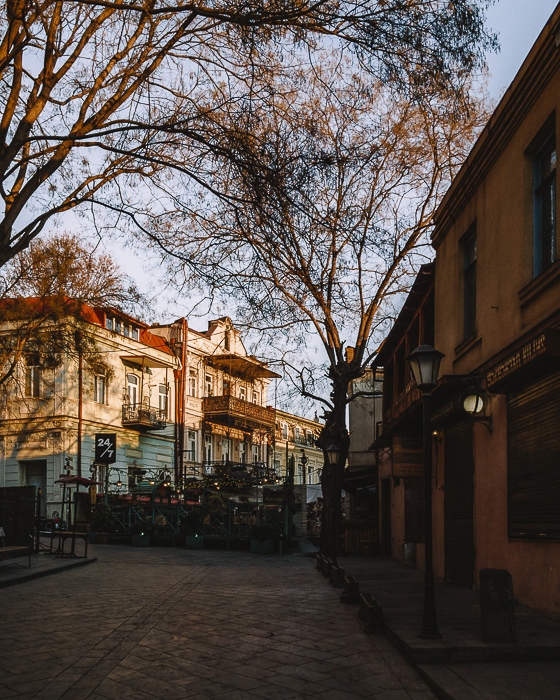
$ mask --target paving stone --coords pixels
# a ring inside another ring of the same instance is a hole
[[[353,610],[339,604],[338,593],[315,575],[313,559],[300,557],[253,557],[244,552],[203,551],[186,555],[185,550],[153,547],[140,552],[126,546],[93,547],[97,560],[94,564],[4,589],[3,594],[8,614],[3,621],[3,635],[0,646],[7,651],[0,664],[0,698],[4,690],[15,698],[35,697],[44,700],[147,700],[196,700],[200,698],[290,700],[315,697],[336,700],[367,697],[389,700],[434,698],[427,686],[387,642],[362,634]],[[80,592],[68,605],[68,591]],[[23,681],[13,691],[13,681]]]

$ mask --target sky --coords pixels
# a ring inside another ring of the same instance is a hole
[[[512,81],[526,56],[558,3],[558,0],[498,0],[487,10],[487,25],[497,33],[501,48],[500,53],[486,56],[490,71],[490,80],[489,87],[491,96],[498,100]]]
[[[497,102],[512,81],[529,51],[558,3],[558,0],[496,0],[487,12],[487,26],[498,34],[498,38],[501,48],[499,53],[487,55],[487,60],[490,72],[488,85],[490,96]],[[143,254],[140,250],[136,254],[130,249],[124,250],[114,243],[111,248],[123,270],[135,279],[141,291],[153,296],[155,308],[160,316],[158,322],[167,322],[184,315],[190,317],[191,304],[187,300],[183,303],[172,295],[172,302],[164,291],[155,284],[154,274],[143,268]],[[205,330],[205,320],[192,320],[192,326],[198,330]],[[220,309],[213,316],[214,318],[226,312]]]

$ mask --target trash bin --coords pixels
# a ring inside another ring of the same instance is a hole
[[[403,542],[404,556],[404,561],[409,562],[416,563],[416,542]]]

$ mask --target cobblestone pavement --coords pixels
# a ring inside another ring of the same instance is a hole
[[[357,621],[355,607],[339,604],[337,592],[317,577],[313,558],[290,555],[255,556],[247,552],[94,546],[90,554],[98,559],[96,563],[1,590],[0,698],[39,698],[44,700],[93,698],[116,699],[244,698],[293,699],[315,697],[323,699],[427,700],[435,697],[412,668],[382,635],[364,635]]]

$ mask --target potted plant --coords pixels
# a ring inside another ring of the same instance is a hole
[[[111,506],[103,501],[93,506],[90,526],[89,541],[99,544],[108,544],[109,536],[113,528],[113,512]]]
[[[250,548],[251,552],[265,554],[274,552],[275,541],[278,537],[278,529],[273,525],[265,523],[263,523],[252,526],[250,533]]]
[[[149,518],[144,518],[134,522],[131,527],[131,540],[132,546],[139,547],[145,547],[150,546],[151,541],[152,525]]]
[[[183,515],[180,521],[180,531],[184,538],[184,547],[191,549],[203,549],[203,532],[204,514],[201,508],[196,508]]]

